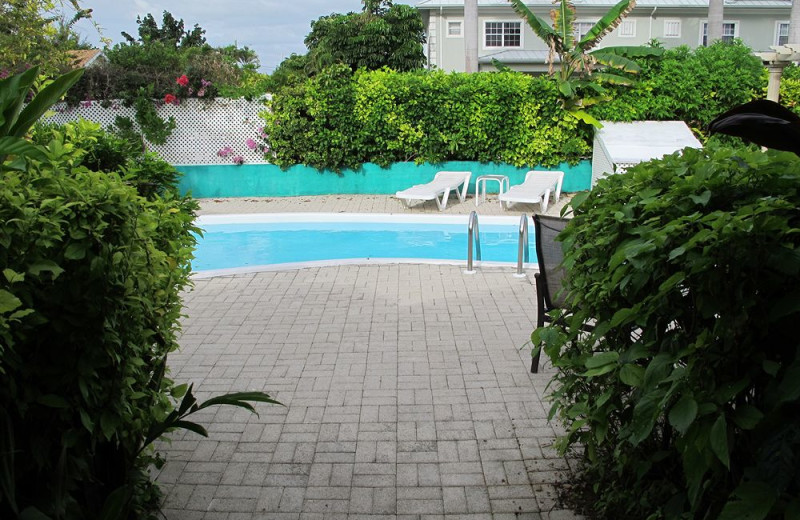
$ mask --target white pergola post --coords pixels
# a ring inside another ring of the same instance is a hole
[[[755,53],[762,61],[769,73],[769,78],[767,94],[767,99],[775,102],[779,102],[780,88],[780,80],[784,68],[792,62],[800,60],[800,44],[787,44],[780,46],[775,46],[771,47],[774,52],[769,52]]]

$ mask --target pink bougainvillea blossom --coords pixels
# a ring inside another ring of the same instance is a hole
[[[164,102],[168,104],[178,105],[177,97],[175,95],[171,94],[166,94],[164,98]]]
[[[225,146],[216,153],[220,157],[226,157],[232,153],[234,152],[230,146]]]
[[[87,99],[81,102],[81,106],[84,108],[90,108],[92,105],[92,101],[91,99]]]
[[[267,138],[267,134],[264,127],[260,127],[262,128],[259,128],[259,136],[263,138]]]
[[[184,74],[176,79],[176,83],[184,87],[188,86],[189,82],[189,81],[188,77]]]
[[[237,165],[240,165],[244,163],[244,158],[241,156],[236,156],[232,158],[232,162]]]
[[[249,138],[246,141],[246,146],[251,150],[255,150],[257,146],[257,144],[253,139]]]
[[[203,88],[210,86],[211,86],[212,83],[211,82],[204,79],[201,79],[201,84]]]
[[[200,88],[197,92],[197,96],[200,97],[204,97],[205,93],[205,89],[204,88]]]

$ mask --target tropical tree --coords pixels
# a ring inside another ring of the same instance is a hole
[[[313,74],[333,64],[340,63],[350,66],[354,71],[360,68],[375,70],[385,67],[398,71],[408,71],[422,68],[425,63],[423,44],[425,43],[424,24],[418,10],[408,5],[397,4],[384,0],[364,0],[364,6],[361,13],[333,14],[321,17],[311,23],[311,32],[305,39],[309,57],[310,73]]]
[[[81,19],[91,19],[91,9],[81,9],[78,0],[69,0],[70,8],[53,0],[1,0],[0,5],[0,77],[4,77],[37,65],[44,75],[53,75],[66,68],[70,62],[67,51],[76,47],[68,42],[76,37],[71,25]],[[71,8],[75,14],[68,18],[63,10]]]
[[[662,55],[663,49],[655,47],[607,47],[593,50],[605,36],[615,29],[635,5],[635,0],[622,0],[614,6],[580,39],[576,37],[574,24],[576,12],[571,0],[563,0],[551,11],[552,25],[535,14],[520,0],[510,0],[515,11],[524,18],[536,34],[548,45],[550,52],[548,60],[551,75],[556,78],[565,108],[577,118],[599,127],[599,122],[585,112],[582,108],[606,99],[603,83],[629,85],[635,81],[630,75],[639,73],[640,68],[633,58]],[[560,68],[557,75],[553,69],[557,57]]]

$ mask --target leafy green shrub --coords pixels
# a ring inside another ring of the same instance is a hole
[[[691,150],[642,164],[598,182],[594,190],[573,200],[574,218],[560,237],[564,242],[568,308],[575,312],[561,316],[554,326],[535,330],[531,340],[542,346],[558,371],[552,383],[553,410],[567,428],[559,448],[583,449],[585,466],[582,477],[596,495],[592,501],[603,518],[628,518],[795,518],[800,510],[800,352],[796,326],[800,319],[800,212],[800,159],[791,153],[722,148]],[[580,334],[579,324],[590,318],[596,320],[593,334]]]
[[[181,306],[179,292],[188,282],[193,243],[193,201],[169,197],[148,201],[142,198],[116,174],[91,171],[62,162],[63,143],[53,144],[48,152],[49,161],[20,172],[7,171],[0,186],[0,259],[4,271],[0,283],[0,338],[0,369],[7,384],[0,385],[0,450],[2,457],[0,516],[11,518],[30,506],[57,518],[86,518],[100,513],[112,495],[118,500],[134,500],[133,511],[141,511],[153,505],[135,502],[148,494],[147,459],[141,457],[147,430],[172,410],[169,392],[173,385],[164,375],[166,355],[177,347],[176,332]]]
[[[357,167],[365,161],[385,165],[400,161],[435,162],[462,160],[506,162],[520,166],[541,164],[551,166],[564,161],[575,162],[590,152],[588,128],[560,108],[556,84],[547,78],[536,78],[517,73],[477,74],[448,74],[441,72],[425,72],[359,71],[353,75],[347,67],[339,65],[327,69],[305,82],[286,86],[274,95],[270,104],[271,112],[265,112],[267,140],[276,164],[287,166],[300,163],[337,170]]]
[[[766,72],[759,59],[754,56],[751,50],[737,40],[733,43],[718,42],[710,46],[691,49],[685,46],[667,50],[660,59],[641,60],[642,68],[638,82],[631,88],[617,89],[611,101],[593,107],[590,111],[597,119],[617,121],[648,120],[683,120],[693,128],[704,129],[718,115],[735,106],[759,97],[766,84]]]
[[[155,153],[142,151],[140,147],[126,139],[115,134],[104,131],[98,123],[83,120],[79,121],[62,125],[46,124],[37,124],[32,135],[32,142],[44,146],[57,146],[60,151],[60,159],[68,162],[72,167],[83,166],[92,171],[120,174],[125,182],[136,187],[139,194],[149,199],[167,194],[178,195],[177,184],[180,175],[177,170]]]
[[[53,81],[24,106],[37,74],[36,69],[0,81],[0,262],[0,518],[145,518],[157,505],[158,491],[149,478],[148,467],[164,462],[153,452],[152,443],[165,433],[180,427],[207,436],[202,426],[186,420],[193,412],[222,403],[254,410],[249,401],[276,403],[262,392],[242,392],[218,396],[199,404],[188,386],[175,384],[166,377],[166,355],[177,347],[176,337],[181,307],[180,292],[187,284],[194,241],[194,200],[177,197],[168,179],[171,167],[149,155],[131,158],[123,169],[139,168],[165,188],[144,199],[116,173],[91,171],[82,163],[93,158],[89,149],[106,139],[98,126],[89,122],[37,129],[37,138],[47,142],[46,148],[21,138],[46,110],[70,87],[81,73],[71,73]]]

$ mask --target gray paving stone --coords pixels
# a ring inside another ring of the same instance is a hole
[[[518,349],[529,337],[535,314],[535,296],[530,279],[514,279],[507,268],[481,268],[475,276],[464,277],[461,266],[405,265],[358,265],[269,272],[196,280],[195,289],[185,295],[186,313],[180,351],[169,357],[173,379],[194,382],[197,395],[205,399],[220,391],[263,390],[284,402],[284,407],[257,404],[258,416],[231,407],[204,411],[195,418],[209,430],[209,439],[175,431],[172,444],[158,445],[169,461],[157,476],[166,494],[163,510],[168,520],[188,518],[298,520],[462,519],[467,520],[535,518],[571,519],[580,517],[560,508],[554,484],[569,474],[571,465],[551,447],[559,428],[546,422],[548,405],[541,402],[550,369],[529,375],[529,352]]]

